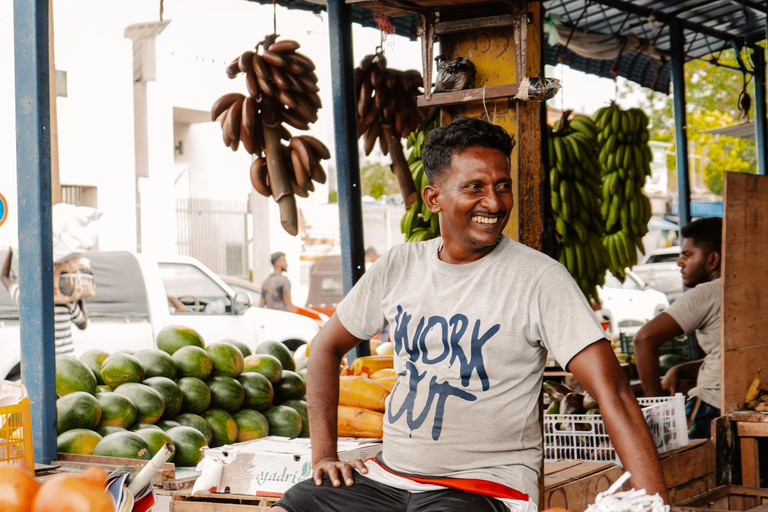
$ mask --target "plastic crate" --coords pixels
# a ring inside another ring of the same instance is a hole
[[[24,398],[21,403],[15,405],[0,407],[0,465],[24,463],[30,471],[34,471],[34,460],[30,414],[30,403],[28,398]]]
[[[610,440],[601,415],[544,414],[544,457],[546,462],[553,462],[559,460],[574,460],[621,463]],[[687,446],[688,442],[688,435],[685,412],[685,397],[679,393],[672,397],[643,397],[638,400],[651,432],[659,454]]]
[[[670,354],[674,354],[683,357],[685,361],[692,361],[702,359],[705,355],[697,343],[695,335],[683,335],[674,338],[660,346],[658,350],[659,355]],[[619,338],[622,353],[631,355],[634,353],[633,342],[633,336],[628,336],[622,333]]]

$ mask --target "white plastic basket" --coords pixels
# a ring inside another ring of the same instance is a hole
[[[621,463],[605,429],[601,415],[544,414],[544,457],[546,462],[553,462],[557,460],[576,460]],[[672,397],[648,397],[638,398],[638,402],[641,407],[656,445],[659,454],[672,450],[688,446],[688,433],[686,423],[684,396],[679,393]]]

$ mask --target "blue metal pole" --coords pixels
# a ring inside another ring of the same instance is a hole
[[[752,59],[755,67],[755,111],[757,159],[757,173],[761,175],[766,175],[768,167],[768,141],[766,125],[767,123],[766,114],[766,70],[764,49],[756,45],[753,49]]]
[[[359,161],[357,137],[357,128],[352,33],[351,8],[342,0],[327,0],[332,76],[332,88],[335,150],[337,174],[342,266],[343,287],[345,296],[364,273],[364,248]],[[371,354],[369,343],[365,340],[347,354],[347,360],[350,365],[355,358]]]
[[[687,130],[684,68],[685,60],[685,40],[683,24],[676,17],[669,22],[670,37],[674,115],[676,160],[678,195],[678,210],[679,224],[681,228],[691,221],[690,204],[690,191]]]
[[[56,458],[57,453],[53,291],[53,266],[52,257],[50,122],[48,0],[14,0],[15,89],[16,109],[16,141],[19,233],[21,345],[21,374],[32,403],[31,417],[35,462],[48,463]]]

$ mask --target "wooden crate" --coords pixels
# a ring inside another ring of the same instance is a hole
[[[544,509],[556,507],[562,508],[572,512],[581,512],[594,502],[597,494],[608,489],[612,483],[618,479],[623,472],[620,466],[610,463],[585,462],[577,461],[562,461],[544,464],[544,490],[543,503]]]
[[[148,461],[123,458],[62,453],[60,451],[57,455],[58,459],[50,463],[63,468],[71,468],[84,470],[93,465],[99,466],[109,473],[110,472],[121,467],[134,467],[138,472],[146,465]],[[164,482],[175,479],[175,465],[172,463],[164,463],[160,471],[156,473],[153,480],[153,484],[157,486],[162,486]]]
[[[253,496],[224,493],[213,493],[203,492],[192,495],[190,490],[184,490],[173,493],[173,497],[169,507],[169,512],[265,512],[280,499],[276,497]]]
[[[672,512],[693,512],[710,511],[715,512],[736,511],[765,512],[768,508],[768,489],[727,485],[718,487],[698,496],[681,501],[672,507]]]
[[[708,440],[692,440],[688,446],[661,455],[660,460],[664,474],[670,502],[674,504],[701,494],[715,487],[715,467],[714,444]]]

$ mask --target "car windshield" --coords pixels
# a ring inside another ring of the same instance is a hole
[[[173,307],[172,298],[176,299],[186,306],[186,310],[176,306],[174,313],[196,313],[219,314],[231,311],[231,301],[224,289],[198,268],[190,264],[162,263],[159,267],[169,300]]]
[[[680,253],[673,253],[669,254],[655,254],[650,256],[647,263],[659,263],[676,262],[680,257]]]
[[[609,272],[606,272],[605,284],[602,286],[605,288],[623,289],[638,290],[642,290],[642,288],[637,281],[635,281],[630,275],[626,275],[623,282]]]

